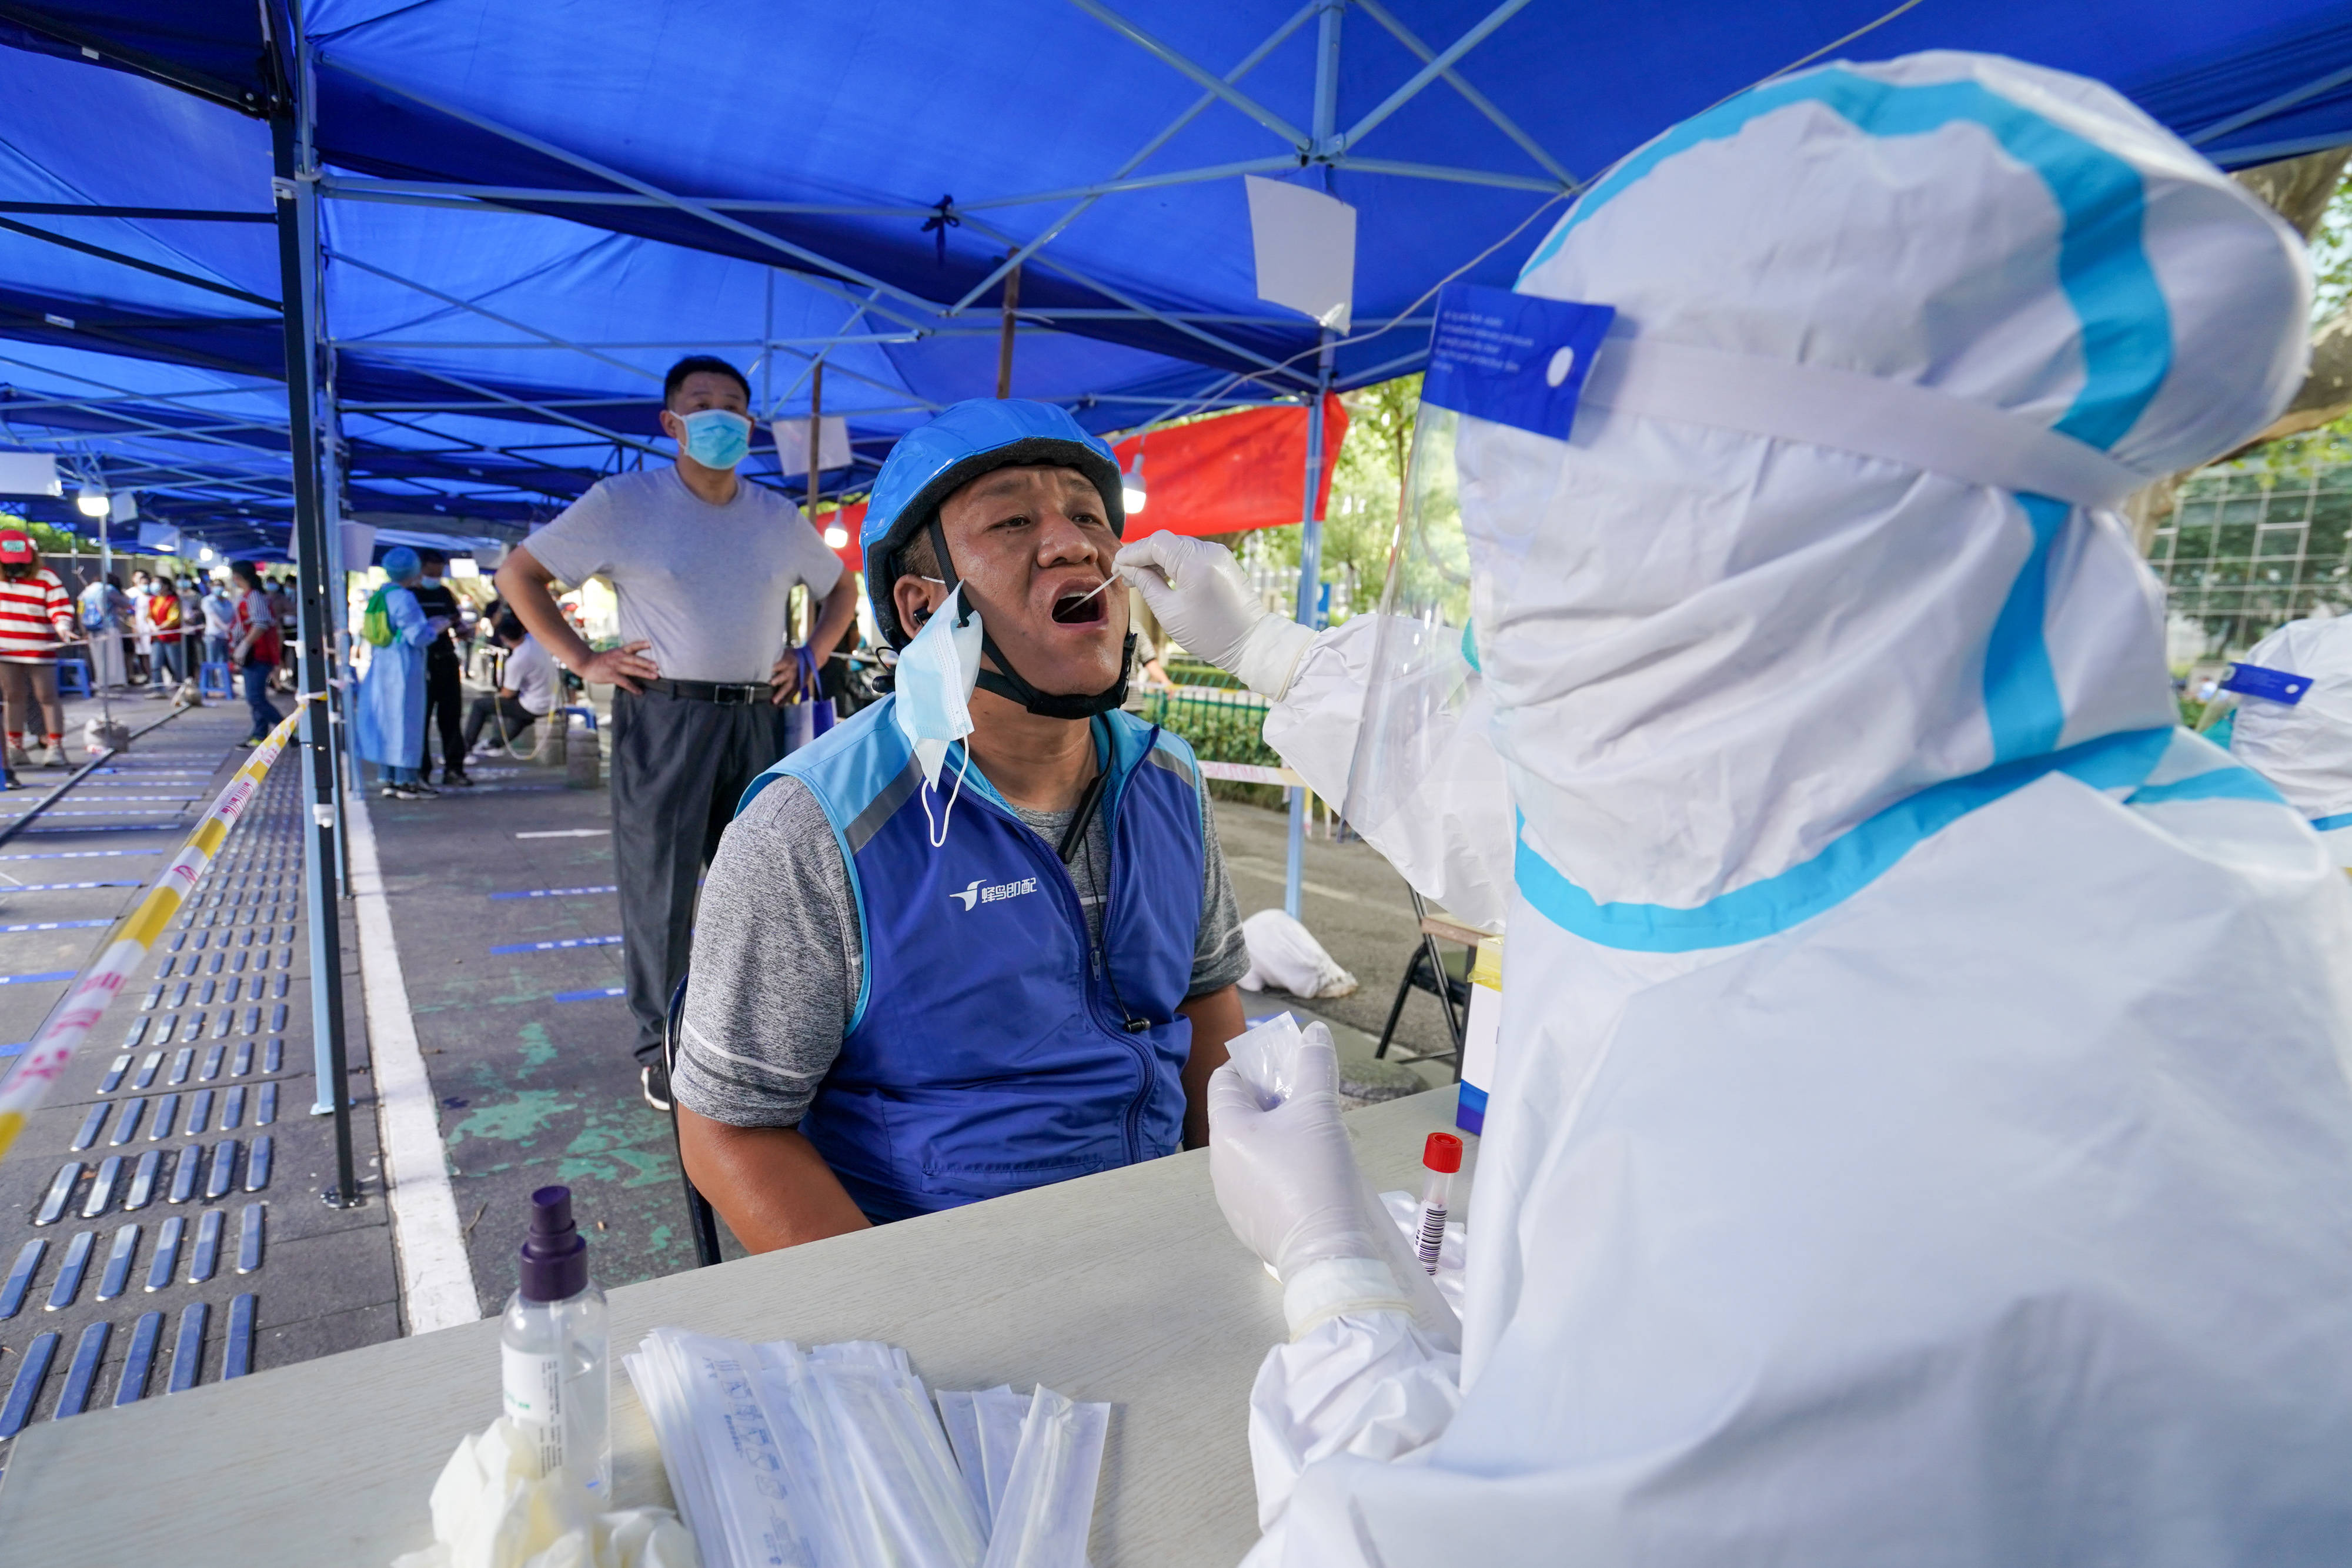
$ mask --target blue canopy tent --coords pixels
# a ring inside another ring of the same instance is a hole
[[[273,490],[253,469],[283,420],[225,430],[212,399],[284,376],[268,115],[289,126],[323,285],[310,320],[339,469],[329,504],[461,538],[511,535],[613,466],[657,451],[648,379],[685,348],[709,346],[758,368],[763,413],[805,415],[811,361],[825,361],[825,409],[850,418],[860,461],[828,483],[855,486],[901,428],[940,403],[992,390],[998,313],[1013,264],[1021,268],[1014,391],[1065,402],[1106,431],[1198,408],[1355,385],[1415,368],[1425,348],[1425,296],[1447,275],[1505,282],[1575,188],[1665,124],[1754,81],[1813,59],[1947,47],[1996,49],[2105,78],[2227,164],[2275,159],[2352,136],[2352,20],[2326,4],[2126,5],[1802,4],[1732,16],[1666,5],[1606,16],[1525,4],[1122,5],[1067,0],[942,8],[905,0],[861,8],[370,0],[215,7],[108,0],[0,5],[0,78],[17,105],[0,158],[0,336],[222,374],[219,386],[157,385],[173,401],[134,405],[151,371],[121,366],[85,385],[9,366],[13,432],[145,455],[145,505],[201,538],[291,525],[291,474]],[[1318,183],[1359,209],[1356,324],[1323,361],[1314,323],[1255,298],[1243,172]],[[206,455],[226,467],[210,490],[174,466]]]
[[[1753,84],[1815,61],[1947,47],[1997,51],[2105,79],[2226,166],[2257,163],[2352,140],[2352,16],[2333,0],[1799,0],[1766,7],[1574,6],[1486,0],[1004,0],[765,6],[654,0],[276,0],[194,7],[169,0],[0,0],[0,80],[16,112],[0,136],[0,336],[12,340],[0,416],[104,475],[119,464],[158,510],[195,528],[291,524],[304,564],[305,687],[325,689],[326,565],[335,509],[467,538],[542,515],[613,465],[652,455],[650,380],[679,349],[715,346],[756,364],[762,413],[805,416],[820,358],[827,410],[849,416],[860,461],[832,483],[854,482],[898,431],[941,402],[992,392],[999,327],[1018,332],[1012,390],[1071,404],[1095,428],[1118,429],[1231,402],[1308,398],[1416,369],[1425,356],[1428,299],[1449,277],[1507,285],[1574,192],[1666,125]],[[1353,324],[1343,338],[1256,298],[1243,174],[1312,183],[1358,209]],[[310,732],[318,802],[332,800],[323,716]],[[331,812],[315,814],[310,865],[331,865]],[[1317,529],[1307,518],[1301,599],[1312,596]]]

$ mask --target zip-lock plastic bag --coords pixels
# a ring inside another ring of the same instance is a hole
[[[1081,1567],[1108,1426],[1108,1406],[1076,1406],[1048,1390],[1019,1395],[1010,1387],[939,1395],[939,1414],[902,1349],[869,1341],[805,1348],[784,1341],[751,1344],[666,1328],[654,1330],[624,1364],[653,1422],[675,1498],[709,1568],[979,1568],[990,1551],[992,1516],[1008,1521],[1007,1562],[1029,1568]]]
[[[1111,1407],[1107,1404],[1078,1404],[1040,1385],[1034,1393],[1008,1479],[996,1507],[984,1568],[1087,1568],[1087,1551]]]

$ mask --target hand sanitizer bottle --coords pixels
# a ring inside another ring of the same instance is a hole
[[[537,1454],[541,1477],[563,1468],[598,1510],[609,1506],[611,1456],[607,1312],[604,1293],[588,1277],[585,1242],[573,1222],[569,1187],[553,1185],[533,1192],[530,1229],[520,1252],[519,1288],[507,1304],[500,1328],[505,1412]]]

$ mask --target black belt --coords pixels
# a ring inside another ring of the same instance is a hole
[[[646,692],[685,699],[708,702],[722,706],[749,706],[754,704],[770,704],[772,696],[771,687],[765,683],[730,684],[664,679],[654,679],[644,683]]]

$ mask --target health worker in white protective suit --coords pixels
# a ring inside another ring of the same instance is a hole
[[[1450,431],[1467,609],[1461,627],[1394,612],[1415,570],[1443,600],[1444,497],[1421,471],[1388,609],[1316,636],[1264,615],[1213,547],[1159,536],[1118,557],[1175,638],[1273,698],[1266,738],[1417,884],[1463,914],[1508,886],[1500,1061],[1473,1188],[1459,1358],[1404,1310],[1316,1056],[1272,1107],[1229,1069],[1212,1086],[1213,1174],[1234,1227],[1279,1273],[1293,1337],[1263,1364],[1249,1418],[1265,1534],[1250,1563],[1424,1565],[2311,1565],[2352,1563],[2352,893],[2306,823],[2223,753],[2177,727],[2158,590],[2109,507],[2137,485],[2224,452],[2271,421],[2303,376],[2310,275],[2298,241],[2250,196],[2107,88],[1995,57],[1943,54],[1818,68],[1756,89],[1664,133],[1581,194],[1502,299],[1614,306],[1568,438],[1425,408],[1421,456]],[[1499,360],[1566,365],[1538,337]]]
[[[2336,865],[2352,868],[2352,617],[2290,622],[2257,643],[2233,673],[2229,700],[2235,707],[2229,748],[2236,758],[2268,779],[2321,836]]]

